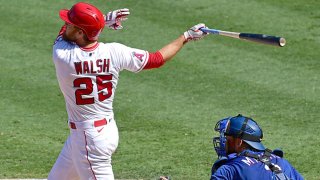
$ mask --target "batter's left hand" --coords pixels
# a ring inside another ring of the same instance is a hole
[[[184,31],[184,35],[186,42],[187,42],[191,40],[198,40],[203,38],[205,36],[209,34],[200,30],[202,28],[208,28],[204,25],[206,24],[201,23],[199,24],[198,24],[192,27],[188,30],[185,33]]]
[[[105,16],[106,26],[111,29],[116,30],[122,29],[124,27],[121,24],[121,22],[127,20],[127,16],[130,14],[129,9],[125,8],[121,9],[120,9],[108,12]]]

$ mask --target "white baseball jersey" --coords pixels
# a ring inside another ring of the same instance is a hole
[[[94,46],[88,49],[82,48],[75,44],[63,40],[62,36],[59,36],[56,41],[53,47],[53,59],[56,69],[56,73],[60,88],[64,96],[69,120],[74,122],[81,121],[98,119],[113,115],[113,107],[112,105],[116,88],[119,78],[119,72],[125,69],[134,72],[138,72],[143,69],[147,62],[149,54],[147,51],[128,47],[118,43],[98,43]]]

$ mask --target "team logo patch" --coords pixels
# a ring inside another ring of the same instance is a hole
[[[132,52],[133,56],[134,56],[141,61],[143,61],[144,54],[136,53],[137,52]]]

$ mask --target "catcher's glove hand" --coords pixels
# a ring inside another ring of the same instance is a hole
[[[170,180],[172,179],[168,176],[160,176],[159,180]]]
[[[129,9],[125,8],[121,9],[119,9],[112,11],[108,12],[105,16],[105,18],[106,26],[111,29],[116,30],[122,29],[124,27],[121,24],[121,22],[127,20],[127,16],[130,14]]]

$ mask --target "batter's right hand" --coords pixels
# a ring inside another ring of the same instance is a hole
[[[184,36],[186,40],[186,42],[190,41],[191,40],[198,40],[202,38],[207,35],[208,35],[208,33],[201,31],[200,28],[208,28],[204,25],[206,24],[201,23],[199,24],[198,24],[190,28],[190,29],[185,32],[184,31]]]
[[[112,11],[108,12],[105,16],[105,18],[106,26],[111,29],[116,30],[122,29],[124,27],[121,24],[121,22],[127,20],[127,16],[130,14],[129,9],[125,8],[121,9],[119,9]]]

